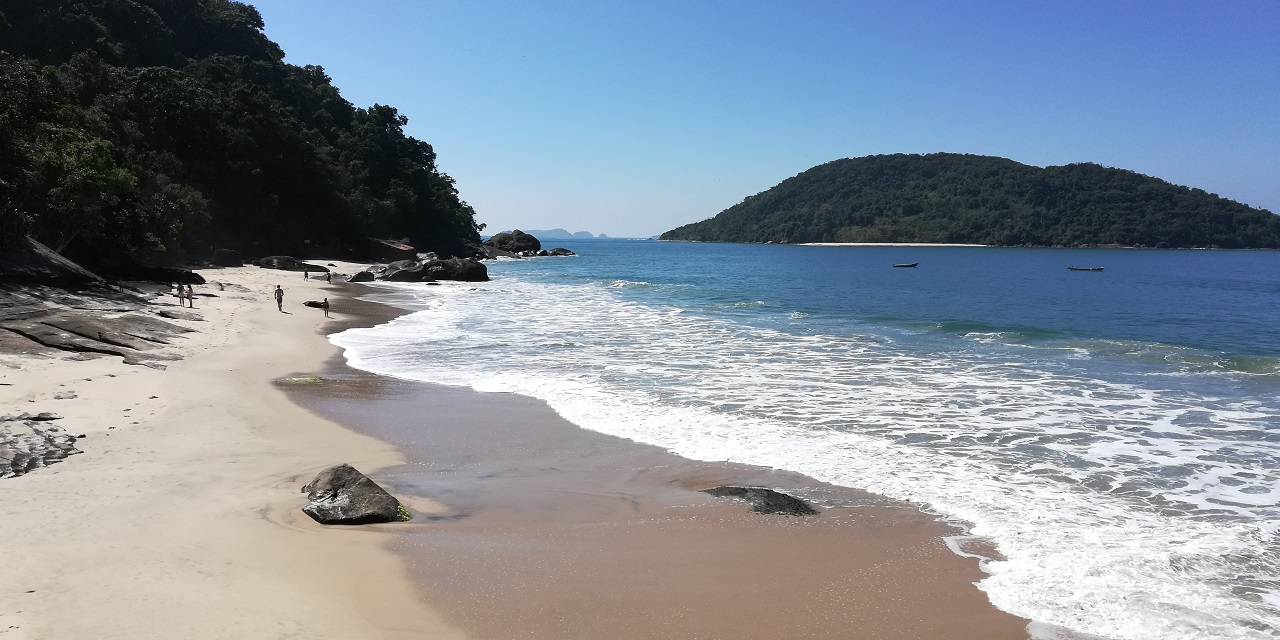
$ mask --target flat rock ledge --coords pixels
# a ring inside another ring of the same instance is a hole
[[[309,502],[301,509],[320,524],[333,524],[354,525],[408,520],[411,516],[398,500],[366,476],[346,463],[330,467],[322,471],[309,483],[302,488],[302,493],[307,493]]]
[[[55,463],[81,451],[74,446],[78,436],[69,433],[53,422],[61,418],[55,414],[45,412],[33,415],[28,413],[0,416],[0,478],[16,477]]]
[[[764,514],[798,516],[816,515],[820,512],[806,501],[789,495],[766,488],[750,487],[722,486],[701,491],[717,497],[729,497],[744,500],[750,505],[753,512]]]

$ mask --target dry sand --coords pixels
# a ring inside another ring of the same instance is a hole
[[[0,355],[0,413],[55,411],[68,431],[85,434],[79,454],[52,466],[0,482],[0,633],[2,640],[102,638],[464,638],[419,599],[401,562],[383,546],[391,536],[384,527],[324,528],[301,513],[300,487],[324,466],[346,461],[368,472],[400,461],[393,448],[323,420],[289,402],[271,380],[316,370],[333,349],[317,331],[328,322],[320,310],[300,306],[303,299],[333,298],[345,285],[302,280],[301,274],[246,267],[203,271],[206,278],[229,286],[197,286],[196,310],[203,322],[179,322],[200,330],[177,342],[185,357],[162,370],[123,364],[117,356],[78,360],[58,351]],[[270,293],[277,282],[286,288],[285,313],[278,312]]]

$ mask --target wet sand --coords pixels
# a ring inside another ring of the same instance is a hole
[[[329,361],[324,383],[290,387],[292,399],[323,417],[401,448],[407,464],[378,471],[377,479],[395,493],[443,502],[404,527],[391,546],[403,556],[424,598],[450,622],[474,638],[816,638],[1019,639],[1028,637],[1026,620],[996,610],[973,584],[984,577],[975,560],[951,554],[942,538],[959,533],[916,507],[857,490],[828,485],[798,474],[734,464],[690,461],[651,446],[578,428],[535,399],[385,378],[349,369],[338,356]],[[824,508],[822,515],[804,518],[754,514],[738,501],[710,497],[696,490],[723,484],[765,486],[807,498]],[[342,301],[364,327],[392,316],[396,311],[370,303]]]

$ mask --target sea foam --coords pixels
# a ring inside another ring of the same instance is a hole
[[[354,367],[401,378],[529,395],[543,400],[564,417],[585,428],[664,447],[687,458],[767,465],[921,504],[940,515],[970,523],[969,533],[996,542],[1003,558],[982,563],[989,576],[979,584],[997,607],[1042,623],[1115,639],[1273,638],[1280,634],[1276,567],[1280,565],[1280,466],[1267,427],[1278,423],[1274,405],[1090,377],[1051,349],[1001,348],[982,335],[941,343],[854,325],[841,332],[806,330],[802,325],[758,326],[737,320],[744,310],[731,304],[719,315],[687,306],[644,304],[619,296],[618,281],[547,285],[507,278],[484,285],[388,285],[385,301],[416,311],[379,327],[349,330],[331,337]],[[785,312],[786,321],[803,324],[806,316]]]

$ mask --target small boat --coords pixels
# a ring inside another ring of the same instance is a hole
[[[1070,267],[1070,266],[1066,268],[1070,271],[1102,271],[1105,269],[1102,267]]]
[[[913,268],[917,267],[919,263],[918,262],[914,263],[905,263],[893,264],[892,266],[896,268]]]

